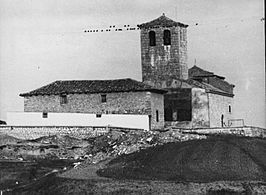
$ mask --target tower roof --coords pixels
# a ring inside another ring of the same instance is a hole
[[[188,25],[178,22],[174,21],[171,19],[165,16],[165,14],[163,14],[163,15],[159,17],[156,19],[152,20],[152,21],[140,24],[137,26],[141,29],[143,28],[147,28],[162,27],[160,26],[165,27],[170,27],[175,26],[188,27]]]

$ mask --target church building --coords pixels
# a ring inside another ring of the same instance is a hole
[[[93,80],[79,81],[57,81],[27,93],[20,94],[24,99],[24,112],[59,113],[89,113],[97,115],[104,114],[114,115],[121,114],[145,115],[149,116],[149,129],[161,129],[165,127],[171,126],[183,128],[197,128],[222,127],[230,125],[230,121],[233,117],[233,85],[225,81],[225,77],[216,74],[202,69],[196,66],[188,69],[187,58],[187,29],[188,25],[174,21],[164,15],[164,14],[158,18],[149,22],[138,25],[140,30],[141,46],[141,54],[142,82],[129,79],[105,80],[91,81]]]
[[[164,14],[158,18],[149,22],[138,25],[141,30],[140,34],[141,38],[141,53],[142,75],[142,81],[145,83],[160,89],[169,91],[164,95],[164,110],[165,126],[189,127],[193,128],[202,127],[218,127],[228,125],[228,121],[232,119],[233,93],[234,85],[227,83],[224,77],[215,74],[204,70],[196,66],[193,67],[188,70],[187,59],[187,29],[188,25],[174,21],[167,17]]]

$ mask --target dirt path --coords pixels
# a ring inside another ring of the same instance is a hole
[[[76,179],[93,180],[99,179],[106,180],[111,180],[105,177],[101,177],[96,174],[97,170],[104,168],[106,163],[110,161],[108,161],[97,164],[92,164],[84,166],[85,165],[77,166],[77,168],[73,168],[65,172],[58,175],[59,177],[66,178]]]

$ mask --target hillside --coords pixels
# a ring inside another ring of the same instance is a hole
[[[203,140],[192,140],[184,142],[180,142],[168,143],[143,150],[131,154],[123,155],[109,162],[106,168],[97,171],[97,173],[101,176],[119,179],[162,180],[168,180],[186,182],[208,182],[224,180],[236,181],[239,180],[255,180],[266,181],[266,139],[241,137],[223,136],[221,137],[213,137]]]

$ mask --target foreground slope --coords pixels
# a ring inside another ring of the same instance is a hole
[[[242,137],[223,136],[219,137],[211,137],[205,140],[196,140],[181,142],[168,143],[163,145],[150,148],[126,155],[123,155],[111,161],[106,168],[102,169],[97,172],[100,176],[116,178],[117,179],[142,179],[183,181],[202,182],[206,182],[226,180],[232,181],[241,180],[255,180],[266,181],[266,139]]]

